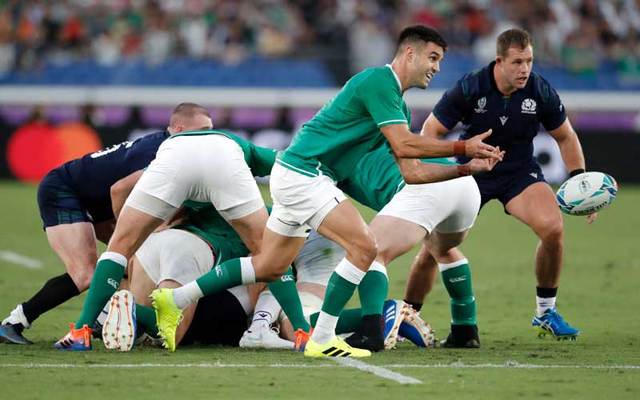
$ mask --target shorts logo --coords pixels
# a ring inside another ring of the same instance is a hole
[[[481,97],[477,102],[477,108],[476,108],[473,110],[477,113],[484,113],[488,111],[488,110],[485,109],[486,105],[486,97]]]
[[[106,283],[110,286],[117,290],[119,286],[118,282],[117,282],[112,278],[108,278]]]
[[[521,112],[527,114],[536,114],[536,110],[537,106],[536,102],[532,99],[531,98],[527,98],[523,100],[521,107]]]
[[[533,177],[534,179],[538,179],[538,174],[535,172],[531,172],[529,175]]]

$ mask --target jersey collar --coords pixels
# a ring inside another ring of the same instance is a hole
[[[402,93],[402,86],[399,78],[396,73],[393,69],[391,65],[389,64],[384,65],[389,68],[393,75],[398,85],[398,87],[401,93]]]

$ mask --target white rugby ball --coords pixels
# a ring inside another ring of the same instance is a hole
[[[556,194],[556,200],[562,212],[571,215],[587,215],[595,212],[612,203],[616,196],[618,188],[615,179],[609,175],[601,172],[586,172],[570,178],[561,185]]]

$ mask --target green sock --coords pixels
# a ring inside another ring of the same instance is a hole
[[[293,275],[293,271],[290,266],[288,269],[279,279],[268,284],[269,289],[280,305],[292,324],[294,330],[301,329],[308,333],[311,327],[304,317],[303,309],[301,303],[296,287],[295,279]]]
[[[354,309],[346,309],[341,312],[338,319],[335,332],[339,334],[354,332],[360,325],[362,318],[362,312],[360,308],[356,308]],[[314,327],[319,315],[319,311],[310,316],[311,324]]]
[[[333,316],[338,316],[355,291],[356,285],[343,278],[338,273],[333,272],[328,282],[322,307],[322,311]]]
[[[450,296],[451,302],[452,325],[477,325],[476,312],[476,304],[473,292],[470,267],[468,263],[465,263],[442,271],[442,278],[445,286]]]
[[[361,303],[362,316],[369,315],[382,315],[383,307],[385,301],[387,297],[388,289],[388,279],[386,275],[378,269],[370,269],[365,275],[358,287],[358,290]],[[378,265],[383,268],[381,264],[375,263],[373,265]]]
[[[81,313],[75,324],[76,329],[80,328],[85,324],[92,327],[97,317],[111,297],[117,290],[125,272],[126,264],[123,265],[109,258],[101,258],[98,262],[89,288],[87,296],[83,304]]]
[[[158,328],[157,328],[155,311],[153,308],[137,304],[136,305],[136,323],[143,328],[145,332],[155,337],[159,336],[158,335]]]
[[[202,291],[204,296],[216,293],[222,290],[237,286],[243,284],[242,279],[240,258],[236,258],[224,262],[217,266],[207,273],[196,280],[196,282]]]

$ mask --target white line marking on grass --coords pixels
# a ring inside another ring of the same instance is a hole
[[[0,259],[9,262],[22,266],[29,269],[40,269],[42,266],[42,261],[28,257],[12,251],[0,250]]]
[[[335,364],[331,363],[315,364],[291,363],[287,364],[282,363],[264,364],[224,363],[141,363],[119,364],[88,364],[84,363],[74,364],[68,363],[64,364],[58,363],[1,363],[0,368],[44,369],[49,368],[102,368],[106,369],[117,368],[131,369],[136,368],[202,368],[206,369],[227,368],[301,368],[305,369],[328,368],[336,368]],[[613,369],[630,370],[640,370],[640,365],[632,365],[616,364],[608,365],[604,364],[592,365],[560,364],[530,364],[507,361],[503,363],[466,364],[458,362],[450,363],[426,364],[392,364],[376,365],[364,364],[370,367],[406,369],[459,369],[463,368],[470,369],[584,369],[607,370]],[[346,368],[353,366],[345,364],[339,365]]]
[[[401,384],[422,384],[423,382],[415,378],[403,375],[380,366],[373,365],[362,362],[362,361],[351,358],[336,358],[338,357],[332,359],[339,364],[373,374],[379,377],[397,382]]]

